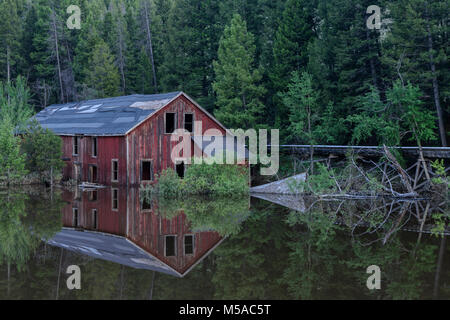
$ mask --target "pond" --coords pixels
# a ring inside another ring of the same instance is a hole
[[[215,199],[193,198],[170,200],[144,197],[138,189],[111,188],[83,191],[78,189],[49,191],[45,189],[32,188],[17,190],[0,190],[0,299],[306,299],[450,299],[450,256],[446,245],[448,204],[432,204],[426,201],[395,201],[390,199],[350,200],[265,196],[261,198]],[[81,274],[81,290],[68,290],[68,266],[79,266]],[[372,273],[366,271],[372,264],[379,267],[381,279],[380,289],[368,289],[367,282]]]

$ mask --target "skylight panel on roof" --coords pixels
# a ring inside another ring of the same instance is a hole
[[[89,106],[85,106],[90,108],[88,109],[87,109],[83,111],[77,112],[80,113],[93,113],[97,111],[101,106],[101,104],[96,104],[98,105]]]

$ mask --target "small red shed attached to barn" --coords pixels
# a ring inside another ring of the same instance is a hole
[[[88,182],[106,185],[136,185],[153,182],[156,174],[167,168],[175,168],[179,174],[183,174],[185,160],[194,155],[185,155],[174,163],[171,158],[172,149],[179,142],[170,140],[175,129],[184,129],[193,135],[198,134],[204,135],[208,129],[215,129],[218,134],[226,135],[227,129],[192,99],[183,92],[170,93],[149,95],[136,95],[92,100],[49,106],[35,116],[42,126],[51,130],[63,138],[63,156],[67,164],[63,170],[63,179],[73,179],[79,182]]]

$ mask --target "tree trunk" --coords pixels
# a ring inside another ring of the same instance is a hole
[[[10,64],[10,49],[8,45],[6,49],[7,53],[7,82],[9,83],[11,79]]]
[[[146,31],[149,50],[149,54],[150,56],[153,73],[153,81],[155,92],[156,93],[158,93],[157,83],[155,66],[154,59],[152,43],[151,29],[150,27],[151,23],[151,19],[149,9],[148,1],[144,0],[144,14]]]
[[[430,26],[428,12],[428,7],[426,8],[427,14],[427,41],[429,56],[429,62],[432,75],[432,80],[434,100],[435,105],[438,118],[439,130],[441,141],[442,147],[447,147],[446,134],[445,125],[444,125],[442,108],[441,108],[439,96],[439,88],[436,73],[436,69],[434,61],[433,52],[433,43],[432,39]]]
[[[121,17],[119,17],[118,26],[118,36],[119,66],[120,71],[122,80],[122,90],[125,94],[126,89],[125,68],[125,59],[124,54],[125,48],[124,44],[123,25],[121,20]]]
[[[55,12],[52,9],[51,19],[52,27],[53,31],[54,39],[53,39],[55,47],[55,51],[57,62],[58,75],[60,88],[60,100],[63,104],[65,100],[64,97],[64,93],[63,89],[62,76],[60,61],[59,49],[58,36],[56,18]]]

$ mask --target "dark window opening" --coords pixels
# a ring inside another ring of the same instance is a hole
[[[189,255],[194,253],[194,236],[192,235],[185,235],[184,238],[184,251],[185,255]]]
[[[112,192],[112,209],[114,210],[118,210],[118,189],[113,189]]]
[[[184,178],[185,170],[184,162],[180,162],[176,164],[176,173],[177,173],[179,177],[183,179]]]
[[[153,181],[153,170],[152,161],[142,161],[141,164],[141,181]]]
[[[97,157],[97,139],[98,138],[94,137],[92,139],[92,155],[93,157]]]
[[[192,133],[193,131],[193,114],[184,114],[184,129],[189,132]]]
[[[165,116],[165,133],[172,133],[175,131],[176,125],[175,121],[176,119],[176,114],[174,113],[166,113]]]
[[[93,225],[93,229],[98,229],[98,222],[97,209],[93,209],[92,212]]]
[[[97,191],[95,189],[94,191],[90,191],[89,194],[89,201],[97,201],[98,197]]]
[[[97,166],[92,165],[90,166],[89,167],[89,182],[93,183],[97,182],[97,177],[98,179],[97,172]]]
[[[79,151],[79,138],[77,137],[73,137],[73,155],[78,155]]]
[[[118,164],[118,160],[113,160],[112,163],[112,181],[118,181],[118,173],[119,169]]]
[[[175,256],[176,254],[176,237],[174,236],[166,236],[165,239],[165,256]]]
[[[144,210],[151,210],[152,208],[152,201],[146,197],[143,197],[141,204],[141,209]]]
[[[77,208],[73,208],[73,225],[74,227],[78,227],[79,223],[78,210]]]

